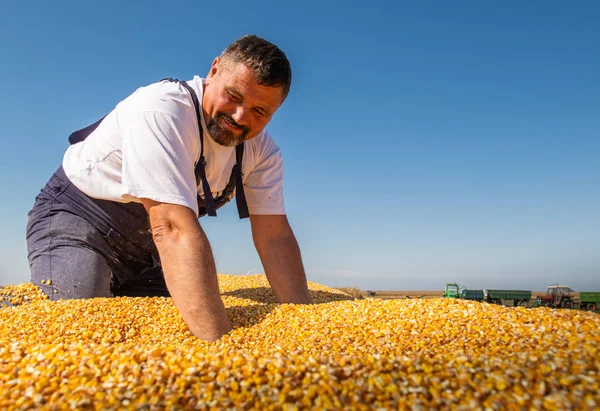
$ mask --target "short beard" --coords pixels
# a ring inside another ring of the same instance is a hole
[[[213,140],[220,145],[226,147],[233,147],[243,142],[246,138],[249,132],[249,129],[236,123],[231,116],[221,112],[218,112],[209,122],[207,126],[208,131]],[[229,129],[221,125],[219,121],[227,121],[235,126],[240,127],[240,133],[236,135]]]

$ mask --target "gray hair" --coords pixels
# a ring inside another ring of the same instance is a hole
[[[283,98],[285,99],[289,92],[292,76],[290,64],[284,52],[276,46],[268,41],[253,35],[246,35],[241,37],[227,47],[221,54],[220,58],[227,64],[228,62],[243,63],[255,74],[258,84],[273,87],[282,87],[283,91]]]

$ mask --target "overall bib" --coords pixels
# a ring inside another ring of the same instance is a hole
[[[118,296],[169,296],[160,264],[158,252],[153,240],[147,211],[141,203],[122,203],[92,198],[88,196],[71,183],[61,165],[52,176],[36,198],[33,208],[29,213],[26,235],[31,276],[31,282],[39,287],[52,299],[84,298]],[[243,189],[241,168],[244,143],[236,146],[236,163],[233,168],[229,182],[221,195],[213,199],[204,170],[206,162],[201,148],[201,155],[195,171],[198,184],[203,184],[205,199],[198,196],[199,216],[208,215],[216,216],[216,210],[232,199],[235,191],[240,218],[245,218],[249,215]],[[72,134],[69,138],[71,145],[82,141],[98,127],[102,120]],[[164,79],[180,83],[189,91],[195,106],[202,148],[203,136],[198,99],[194,91],[186,83],[171,79]]]

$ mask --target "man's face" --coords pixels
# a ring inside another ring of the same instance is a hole
[[[259,134],[265,127],[283,101],[283,88],[263,86],[258,84],[252,71],[242,63],[221,62],[218,57],[213,63],[210,72],[206,78],[202,104],[203,114],[211,137],[219,144],[223,146],[232,147]]]

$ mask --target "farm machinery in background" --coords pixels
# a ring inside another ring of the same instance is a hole
[[[504,304],[505,302],[512,301],[513,305],[527,307],[532,297],[532,292],[528,290],[493,290],[489,289],[477,290],[471,290],[465,287],[461,287],[456,283],[447,283],[444,291],[442,295],[447,298],[456,298],[484,302],[499,304]],[[595,311],[600,305],[600,292],[580,292],[578,297],[572,294],[576,292],[569,287],[564,285],[549,285],[546,294],[537,297],[535,305],[554,308],[581,309]]]
[[[456,283],[447,283],[442,296],[448,298],[456,298],[491,303],[503,305],[506,301],[512,301],[513,305],[526,307],[531,299],[532,297],[532,291],[528,290],[496,290],[492,289],[472,290],[465,287],[461,287]]]
[[[570,308],[583,309],[591,311],[595,311],[600,303],[600,292],[580,292],[578,298],[573,296],[574,290],[565,285],[549,285],[546,294],[538,297],[540,305],[555,308]]]

